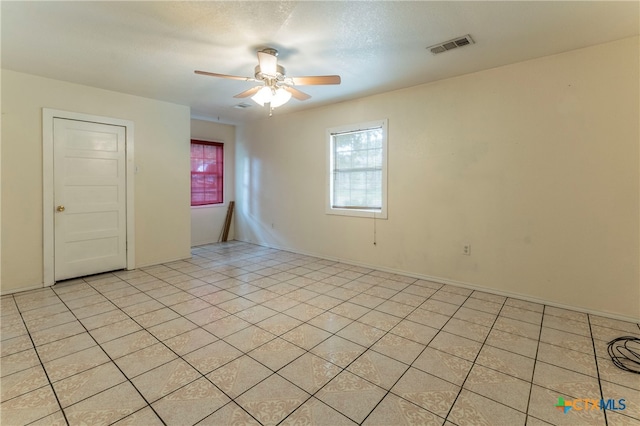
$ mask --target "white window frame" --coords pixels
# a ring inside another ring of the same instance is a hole
[[[326,134],[327,161],[326,192],[326,214],[371,218],[380,219],[387,219],[387,194],[388,138],[388,119],[367,122],[336,127],[327,129]],[[333,146],[333,135],[341,133],[354,132],[381,127],[383,136],[382,145],[382,205],[380,210],[366,209],[355,209],[333,208],[333,183],[334,169]]]

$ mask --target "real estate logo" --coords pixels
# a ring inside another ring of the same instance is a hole
[[[596,409],[605,410],[613,410],[620,411],[626,409],[626,403],[625,399],[620,399],[616,400],[612,399],[600,399],[578,398],[566,401],[564,397],[559,397],[555,407],[560,410],[565,414],[572,410],[579,411],[598,410]]]

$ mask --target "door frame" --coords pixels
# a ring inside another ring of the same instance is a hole
[[[43,163],[43,283],[45,287],[55,284],[54,211],[54,119],[58,118],[125,127],[126,193],[126,270],[135,269],[134,174],[135,170],[134,157],[134,125],[133,121],[53,109],[49,108],[42,108]]]

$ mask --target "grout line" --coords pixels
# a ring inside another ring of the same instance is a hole
[[[542,331],[542,324],[543,324],[546,307],[546,305],[543,305],[543,309],[540,321],[540,329],[537,342],[536,349],[536,354],[535,354],[533,367],[530,380],[529,396],[527,402],[526,412],[525,425],[528,423],[529,411],[529,407],[530,407],[533,388],[534,383],[533,383],[535,372],[536,366],[539,360],[537,359],[540,346],[540,342]]]

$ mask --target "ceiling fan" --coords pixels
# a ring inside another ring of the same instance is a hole
[[[243,77],[196,70],[195,74],[238,80],[261,83],[234,96],[236,98],[250,97],[261,106],[268,105],[271,110],[284,104],[289,101],[291,97],[303,101],[309,99],[311,96],[293,87],[297,85],[334,85],[342,83],[339,75],[292,77],[286,76],[285,68],[278,64],[277,59],[278,51],[272,48],[265,48],[257,52],[258,64],[255,68],[254,77]]]

